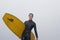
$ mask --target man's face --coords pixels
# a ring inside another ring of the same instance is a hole
[[[29,20],[32,20],[33,16],[31,15],[29,15]]]

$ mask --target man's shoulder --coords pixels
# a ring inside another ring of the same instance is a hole
[[[36,24],[34,21],[32,22],[35,24]]]
[[[25,22],[25,23],[29,21],[28,20],[26,21]]]

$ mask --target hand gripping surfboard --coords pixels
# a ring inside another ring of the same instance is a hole
[[[21,39],[22,35],[23,32],[25,28],[25,24],[19,19],[13,15],[9,14],[10,13],[5,13],[4,17],[3,15],[3,20],[7,26],[15,35]],[[34,34],[31,32],[31,40],[35,40]]]

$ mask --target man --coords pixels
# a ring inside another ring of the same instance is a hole
[[[24,31],[22,35],[22,40],[31,40],[30,37],[31,34],[30,34],[33,27],[35,32],[36,38],[36,40],[38,40],[38,36],[36,27],[36,23],[32,20],[33,16],[33,14],[31,13],[29,13],[29,20],[27,21],[25,21],[25,26],[26,26]]]

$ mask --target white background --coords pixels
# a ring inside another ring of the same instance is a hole
[[[19,18],[20,19],[24,22],[26,20],[28,20],[28,15],[31,11],[34,15],[33,21],[34,20],[35,21],[37,25],[37,29],[39,38],[37,39],[42,40],[60,40],[60,0],[0,0],[0,40],[20,40],[16,35],[9,30],[5,24],[2,19],[3,15],[7,12],[12,14]],[[33,30],[32,30],[33,32],[35,31]]]

